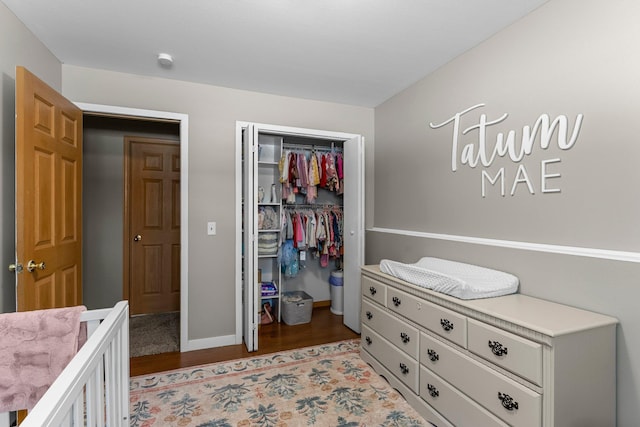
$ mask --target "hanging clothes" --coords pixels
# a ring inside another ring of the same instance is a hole
[[[320,177],[319,172],[318,161],[315,150],[311,154],[310,158],[309,171],[309,186],[316,186],[320,184]]]
[[[322,152],[314,147],[310,150],[300,149],[283,149],[281,157],[278,163],[279,172],[279,180],[282,184],[281,199],[287,204],[292,205],[303,201],[295,195],[304,196],[304,202],[308,204],[316,203],[319,195],[318,188],[333,192],[339,195],[343,194],[344,161],[341,151]]]
[[[335,161],[335,157],[333,153],[328,153],[326,161],[326,188],[331,191],[337,191],[339,188],[339,182],[337,174]]]
[[[336,162],[337,174],[339,183],[339,187],[336,193],[340,195],[344,193],[344,161],[342,153],[338,153],[336,157]]]
[[[344,253],[343,244],[343,213],[341,208],[335,207],[319,207],[315,209],[299,209],[294,206],[285,205],[287,230],[286,238],[296,250],[307,250],[313,258],[318,258],[321,267],[327,267],[331,259],[339,260]]]
[[[320,187],[325,188],[326,188],[327,182],[327,160],[325,155],[322,155],[320,165],[321,163],[321,168],[320,173],[321,171],[320,180]]]
[[[289,151],[287,151],[283,150],[281,157],[279,161],[278,166],[280,174],[279,177],[279,181],[280,183],[284,183],[288,182],[289,167],[288,163],[289,155],[288,157]]]
[[[298,187],[300,188],[301,192],[305,193],[308,186],[308,163],[304,152],[297,153],[297,164],[299,176],[298,183]]]

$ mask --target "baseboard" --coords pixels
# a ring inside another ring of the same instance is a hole
[[[314,301],[313,303],[313,307],[315,308],[326,307],[330,307],[331,305],[331,301],[329,300],[326,300],[322,301]]]

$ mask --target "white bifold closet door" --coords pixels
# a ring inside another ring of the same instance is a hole
[[[258,309],[258,293],[256,288],[257,278],[257,259],[258,255],[257,242],[257,220],[255,199],[254,195],[257,187],[257,128],[249,124],[244,131],[242,138],[243,162],[242,166],[243,170],[243,194],[240,200],[244,202],[243,211],[243,228],[242,232],[243,246],[243,287],[242,291],[243,297],[242,305],[243,333],[244,341],[248,351],[254,351],[258,349],[258,326],[259,322]]]
[[[364,263],[364,205],[365,201],[364,192],[364,141],[362,136],[356,136],[344,142],[343,153],[345,169],[343,211],[344,223],[344,231],[343,235],[345,252],[343,269],[344,273],[344,306],[343,323],[348,327],[356,332],[360,333],[360,307],[361,303],[360,268]]]
[[[237,128],[243,135],[236,139],[242,143],[242,149],[236,152],[243,152],[242,197],[238,198],[243,205],[243,229],[238,231],[242,234],[243,252],[242,271],[237,275],[242,278],[239,282],[242,289],[242,301],[237,309],[242,311],[242,332],[244,341],[248,351],[258,350],[259,298],[257,284],[257,265],[258,261],[257,240],[257,210],[255,192],[257,188],[257,162],[258,138],[261,133],[273,135],[292,136],[313,139],[342,141],[343,145],[344,171],[345,169],[343,206],[344,216],[344,246],[345,252],[343,265],[344,275],[344,324],[356,332],[360,333],[360,268],[364,262],[364,138],[356,134],[286,127],[273,125],[239,122]]]

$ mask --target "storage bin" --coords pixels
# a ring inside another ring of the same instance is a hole
[[[303,291],[292,291],[283,293],[281,304],[281,310],[282,320],[288,325],[296,325],[310,322],[312,314],[313,304],[313,298]]]
[[[277,295],[278,291],[277,287],[274,282],[262,282],[261,285],[261,296],[264,297],[272,296]]]

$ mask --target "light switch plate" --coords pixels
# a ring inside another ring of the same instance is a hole
[[[216,222],[208,222],[207,225],[207,234],[210,235],[216,235]]]

